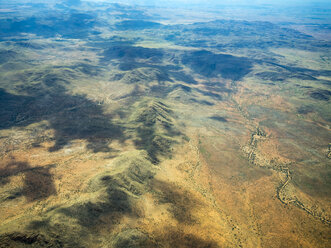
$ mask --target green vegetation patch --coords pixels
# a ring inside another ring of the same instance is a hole
[[[12,233],[9,233],[1,235],[0,236],[0,247],[3,248],[8,248],[39,247],[43,247],[56,248],[63,247],[62,243],[59,241],[55,239],[50,239],[42,234],[29,232],[25,233],[16,232]]]
[[[166,156],[170,156],[171,152],[171,145],[177,142],[176,141],[175,137],[181,135],[181,134],[177,129],[174,124],[173,113],[169,106],[158,100],[145,100],[137,105],[137,110],[131,118],[131,122],[135,127],[136,137],[134,141],[137,147],[141,149],[146,150],[150,159],[154,163],[158,163],[160,155]]]
[[[146,182],[154,176],[154,166],[148,159],[148,154],[144,151],[136,151],[138,150],[125,153],[116,158],[110,166],[111,170],[103,173],[99,175],[95,178],[91,180],[88,189],[89,192],[96,192],[102,189],[108,188],[112,188],[117,187],[125,190],[135,195],[141,195],[145,190]]]
[[[133,216],[139,216],[139,212],[135,207],[135,201],[138,197],[149,189],[148,182],[154,177],[156,167],[150,162],[146,151],[139,151],[136,150],[124,153],[116,158],[108,167],[110,169],[91,179],[86,189],[82,192],[83,198],[77,199],[72,201],[67,205],[48,210],[41,220],[33,220],[27,228],[41,232],[54,233],[61,236],[61,242],[68,247],[78,247],[84,244],[89,239],[93,239],[98,236],[98,229],[105,225],[111,230],[120,223],[121,219],[126,215]],[[116,236],[114,240],[114,247],[124,247],[123,244],[129,245],[144,242],[148,239],[138,233],[129,231]],[[135,240],[139,235],[140,241]]]
[[[128,229],[118,234],[114,239],[112,244],[114,248],[128,248],[147,247],[156,247],[156,244],[150,240],[150,239],[147,235],[136,229]]]

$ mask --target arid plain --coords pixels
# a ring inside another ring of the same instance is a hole
[[[0,247],[264,247],[328,247],[330,243],[330,194],[331,122],[330,87],[331,79],[329,25],[323,18],[277,22],[270,16],[259,16],[261,10],[251,10],[239,19],[237,9],[203,11],[117,4],[73,1],[43,4],[13,2],[1,4],[0,41]]]

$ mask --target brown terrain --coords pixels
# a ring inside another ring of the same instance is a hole
[[[325,31],[314,37],[282,25],[261,21],[218,20],[218,12],[195,12],[147,7],[141,8],[109,3],[89,4],[70,0],[72,7],[63,3],[49,8],[51,18],[40,14],[41,19],[30,17],[44,12],[43,6],[7,4],[1,11],[0,61],[0,247],[106,247],[119,248],[148,247],[237,248],[330,247],[331,241],[331,169],[330,54],[328,41],[318,40]],[[293,25],[299,30],[306,30],[303,25]],[[319,31],[316,24],[314,34]]]

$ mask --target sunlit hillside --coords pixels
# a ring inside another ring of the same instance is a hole
[[[4,1],[0,0],[0,247],[88,247],[131,248],[135,247],[204,248],[330,247],[331,201],[331,93],[330,6],[326,3],[299,2],[267,4],[257,1],[251,4],[212,1],[208,4],[201,1],[85,1]]]

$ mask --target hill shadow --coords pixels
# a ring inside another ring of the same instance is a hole
[[[99,236],[101,230],[105,229],[110,233],[109,237],[114,247],[158,247],[169,246],[176,247],[215,248],[220,246],[213,240],[207,237],[206,239],[183,230],[177,226],[166,225],[162,230],[155,230],[151,235],[138,228],[133,228],[121,222],[124,216],[130,216],[136,218],[145,218],[144,211],[140,211],[136,209],[136,199],[144,192],[152,192],[156,197],[156,204],[165,205],[169,206],[168,210],[172,217],[182,226],[194,226],[199,224],[199,220],[194,217],[195,208],[199,208],[203,203],[192,194],[179,186],[169,182],[153,179],[153,175],[149,173],[151,163],[139,157],[138,159],[127,162],[131,165],[125,171],[121,171],[118,175],[105,172],[97,176],[90,184],[90,193],[102,192],[97,201],[96,200],[77,203],[69,207],[61,207],[48,210],[51,212],[64,215],[63,223],[59,223],[57,217],[55,226],[51,216],[42,218],[40,221],[32,220],[28,226],[29,230],[36,232],[47,230],[47,233],[52,233],[60,238],[61,243],[69,247],[73,246],[73,242],[77,242],[74,247],[79,247],[89,235]],[[114,229],[120,225],[122,227],[119,231],[114,233],[109,231]],[[126,161],[130,161],[130,157],[119,161],[119,166]],[[136,191],[136,187],[141,188],[143,192]],[[73,218],[75,222],[66,221],[69,218]]]
[[[54,79],[51,85],[46,82],[42,82],[36,85],[22,87],[18,90],[26,95],[15,95],[0,88],[0,129],[6,129],[14,127],[22,127],[45,120],[48,120],[48,129],[54,129],[54,146],[49,149],[51,152],[59,150],[72,141],[78,139],[82,139],[88,142],[87,148],[95,152],[105,152],[110,151],[109,144],[115,139],[122,142],[125,138],[121,127],[113,123],[111,115],[104,113],[102,107],[96,103],[86,98],[86,95],[71,95],[67,93],[65,87],[61,85]]]
[[[121,46],[114,46],[107,49],[103,52],[103,57],[104,55],[103,61],[108,61],[114,59],[121,59],[123,63],[124,61],[129,62],[133,62],[139,59],[147,59],[152,62],[156,63],[160,63],[162,60],[164,55],[164,51],[162,49],[150,48],[130,46],[126,46],[125,45]]]
[[[53,237],[49,237],[44,235],[40,233],[30,232],[16,232],[1,234],[0,237],[0,247],[12,248],[23,247],[48,247],[59,248],[63,247],[63,245],[61,241]]]
[[[163,25],[159,23],[150,21],[140,20],[125,20],[115,24],[116,29],[119,30],[123,31],[130,30],[136,30],[153,29],[158,29],[162,27]]]
[[[173,121],[173,113],[172,109],[161,101],[151,101],[151,102],[140,105],[140,113],[136,117],[134,121],[135,125],[137,126],[136,131],[136,138],[134,139],[134,143],[137,148],[145,150],[148,154],[151,161],[155,164],[160,163],[159,156],[171,157],[172,152],[171,148],[173,144],[177,143],[177,141],[173,139],[182,135],[182,134],[176,127],[175,123]]]
[[[182,56],[182,63],[185,65],[190,67],[194,72],[202,75],[209,78],[212,77],[216,77],[220,75],[225,79],[235,80],[240,80],[246,75],[252,71],[253,66],[252,61],[247,58],[243,57],[238,57],[226,54],[215,54],[211,52],[204,50],[200,50],[202,51],[188,52]]]
[[[192,226],[199,225],[199,219],[194,216],[194,212],[204,204],[196,196],[183,188],[171,182],[154,179],[151,184],[151,187],[156,197],[156,202],[161,205],[165,204],[169,206],[167,209],[173,218],[177,221],[179,225]],[[220,246],[212,239],[203,239],[200,237],[190,233],[186,233],[183,229],[169,225],[163,228],[162,232],[155,232],[155,239],[157,243],[166,244],[170,247],[180,247],[211,248],[215,248]]]
[[[273,82],[275,81],[279,81],[283,82],[289,79],[295,78],[303,80],[317,81],[318,79],[317,78],[321,76],[325,76],[327,77],[331,76],[331,70],[314,70],[306,68],[284,65],[272,62],[255,60],[257,63],[261,64],[265,64],[273,67],[273,71],[265,71],[258,73],[254,74],[258,77],[264,80],[268,80]]]
[[[21,196],[25,196],[28,202],[44,199],[56,194],[56,189],[54,184],[53,177],[50,171],[51,168],[56,167],[53,164],[44,166],[31,167],[29,163],[17,161],[13,161],[0,167],[0,185],[4,185],[10,183],[10,177],[15,176],[22,174],[24,178],[24,183],[22,188],[18,191],[12,192],[12,194],[8,195],[5,200],[10,200],[15,199]]]
[[[100,55],[102,56],[101,63],[106,63],[113,62],[118,65],[119,70],[125,73],[132,73],[131,70],[142,68],[144,69],[144,75],[131,75],[132,80],[138,80],[143,81],[156,80],[160,82],[167,81],[171,82],[176,81],[184,82],[188,84],[199,84],[191,75],[186,74],[178,64],[178,61],[173,61],[170,57],[170,61],[168,61],[169,55],[165,50],[161,49],[140,47],[138,46],[133,46],[124,42],[118,42],[109,48],[104,47],[105,49]],[[123,78],[124,75],[118,74],[119,79]],[[171,62],[171,64],[165,63],[164,62]]]
[[[78,39],[87,37],[91,34],[96,34],[97,32],[93,29],[98,23],[96,16],[88,13],[81,12],[71,11],[71,13],[64,14],[60,14],[55,12],[50,12],[47,17],[38,16],[32,16],[24,19],[12,18],[2,19],[0,22],[0,37],[3,38],[10,36],[15,36],[19,35],[23,33],[32,33],[47,38],[54,37],[60,35],[65,38]]]
[[[216,115],[212,116],[208,118],[210,119],[221,122],[228,122],[228,120],[224,117]]]

